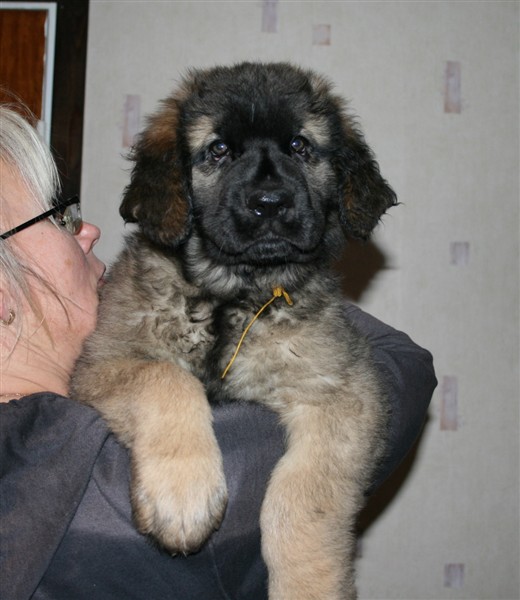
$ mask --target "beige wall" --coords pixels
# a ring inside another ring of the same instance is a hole
[[[437,599],[448,598],[508,600],[519,599],[519,439],[519,2],[423,2],[304,2],[218,1],[200,2],[91,0],[82,199],[86,217],[102,225],[105,237],[98,245],[100,257],[109,262],[120,246],[122,227],[117,211],[122,189],[129,179],[124,144],[160,99],[169,93],[185,68],[251,59],[272,60],[287,59],[327,74],[351,103],[380,162],[381,169],[397,191],[402,205],[390,213],[370,247],[356,250],[356,259],[385,262],[358,299],[362,306],[389,323],[405,331],[433,352],[440,385],[434,396],[424,436],[399,490],[385,490],[392,497],[364,534],[358,566],[361,599]]]

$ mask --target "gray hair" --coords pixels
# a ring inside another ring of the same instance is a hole
[[[0,162],[3,169],[8,169],[16,176],[20,178],[34,203],[35,215],[52,207],[53,200],[60,193],[60,181],[56,165],[49,148],[28,120],[22,117],[12,105],[0,104]],[[35,277],[42,281],[41,276],[37,275],[17,248],[16,236],[7,240],[0,240],[0,265],[2,272],[4,285],[11,304],[10,308],[19,316],[24,298],[37,317],[44,321],[40,305],[31,294],[28,284],[28,275]],[[3,230],[9,222],[9,203],[4,195],[4,191],[0,186],[0,220]],[[21,333],[22,318],[16,318],[12,326],[16,328],[17,340]],[[23,106],[16,108],[27,113]],[[17,226],[16,222],[10,226]]]

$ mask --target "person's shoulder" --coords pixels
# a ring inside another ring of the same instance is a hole
[[[110,433],[105,423],[97,411],[63,396],[48,392],[29,395],[0,405],[0,447],[16,447],[26,455],[36,449],[40,456],[44,449],[52,450],[60,447],[62,452],[68,446],[69,451],[96,452]]]
[[[24,396],[4,403],[0,403],[0,414],[11,414],[15,415],[19,418],[45,412],[52,413],[57,411],[67,413],[73,413],[79,415],[82,413],[86,415],[96,413],[96,411],[88,406],[75,401],[67,397],[51,392],[39,392]]]
[[[80,422],[90,422],[94,420],[101,420],[99,413],[90,407],[55,393],[51,392],[41,392],[32,394],[0,404],[0,413],[3,417],[21,421],[26,420],[49,419],[53,420],[55,416],[59,415]]]
[[[114,449],[111,456],[125,456],[124,451],[113,439],[101,416],[93,409],[52,393],[38,393],[0,405],[0,519],[4,551],[0,559],[0,571],[10,574],[0,584],[0,596],[8,598],[27,598],[32,595],[64,537],[71,521],[82,502],[96,465],[107,446]]]

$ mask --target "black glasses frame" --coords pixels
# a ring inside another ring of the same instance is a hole
[[[36,223],[56,215],[64,215],[65,209],[72,205],[81,203],[77,195],[62,201],[58,201],[54,207],[43,213],[35,217],[0,235],[0,239],[5,239]]]

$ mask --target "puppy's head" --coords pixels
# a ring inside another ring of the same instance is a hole
[[[144,234],[155,243],[176,247],[189,236],[193,219],[200,220],[205,235],[214,236],[220,254],[233,244],[240,248],[247,246],[240,238],[254,230],[259,238],[264,227],[273,236],[273,204],[284,202],[284,240],[301,246],[308,254],[335,217],[347,235],[366,239],[385,211],[396,202],[395,194],[382,177],[373,155],[360,132],[327,81],[313,73],[282,63],[264,64],[244,63],[239,65],[191,72],[184,80],[177,92],[163,102],[158,112],[150,118],[132,153],[135,163],[130,183],[126,189],[120,211],[125,221],[138,223]],[[228,231],[230,213],[235,220],[235,232]],[[270,218],[269,227],[259,225],[266,217]],[[277,220],[282,211],[275,210]],[[311,222],[301,225],[303,218]]]

